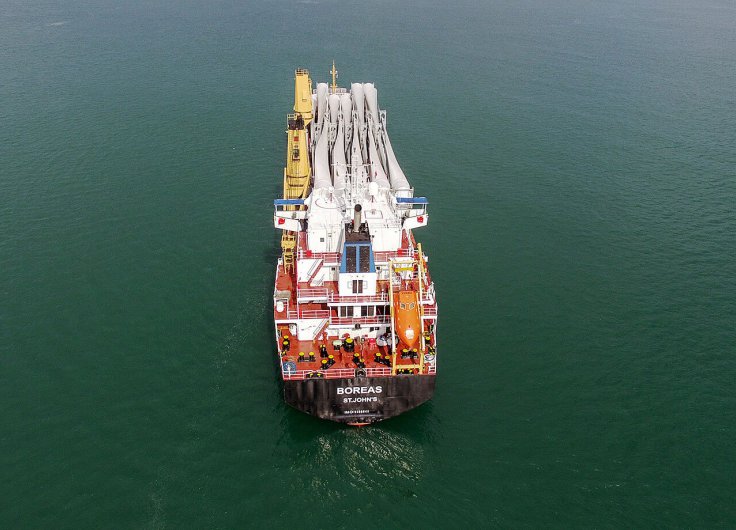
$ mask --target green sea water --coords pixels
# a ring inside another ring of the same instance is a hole
[[[16,528],[733,528],[736,524],[736,6],[732,0],[376,1],[6,0],[0,7],[0,528]],[[397,155],[416,192],[430,199],[430,226],[415,232],[427,251],[440,302],[438,387],[431,403],[377,426],[357,430],[316,420],[283,405],[274,358],[271,297],[278,238],[270,220],[285,158],[285,116],[293,102],[293,69],[309,68],[315,81],[326,81],[334,58],[344,87],[355,81],[375,81]]]

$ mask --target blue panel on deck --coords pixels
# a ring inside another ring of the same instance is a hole
[[[405,197],[397,197],[397,203],[414,204],[428,204],[428,201],[426,197],[413,197],[409,198]]]
[[[341,259],[340,273],[370,273],[375,272],[374,256],[370,242],[361,242],[359,243],[346,243],[344,247]],[[361,270],[361,258],[365,259],[364,254],[368,252],[367,265],[367,270]],[[354,248],[355,255],[353,259],[349,260],[347,255],[352,254]],[[352,264],[347,262],[352,260]]]
[[[303,205],[304,203],[304,199],[278,199],[274,200],[274,206],[293,205]]]

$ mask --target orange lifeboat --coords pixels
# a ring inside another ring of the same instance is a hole
[[[396,329],[400,339],[409,349],[415,347],[420,338],[421,329],[419,308],[417,291],[404,290],[398,292],[394,300],[394,313]]]

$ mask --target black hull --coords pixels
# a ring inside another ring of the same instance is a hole
[[[284,396],[286,403],[303,412],[321,418],[341,423],[358,424],[373,423],[396,416],[414,408],[429,400],[433,396],[435,385],[435,376],[399,375],[391,377],[358,377],[347,379],[312,379],[284,381]]]

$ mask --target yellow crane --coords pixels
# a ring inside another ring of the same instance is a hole
[[[313,118],[312,93],[312,84],[308,70],[298,68],[295,72],[295,91],[294,114],[287,115],[287,161],[284,170],[283,199],[305,199],[309,192],[311,176],[311,170],[309,158],[307,127]],[[281,242],[284,270],[293,271],[295,257],[296,233],[291,231],[284,231]],[[292,206],[288,208],[303,208],[303,206]]]

